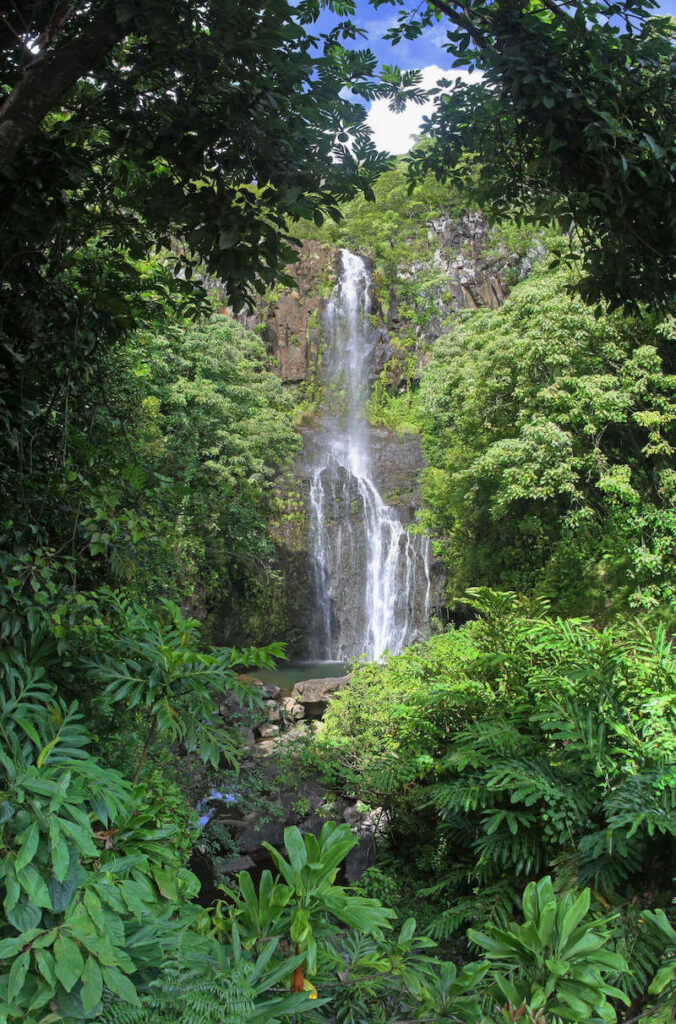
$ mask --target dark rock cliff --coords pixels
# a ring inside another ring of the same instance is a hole
[[[259,302],[252,313],[241,318],[244,325],[250,329],[260,328],[270,356],[270,368],[289,384],[297,384],[315,375],[319,364],[321,335],[320,326],[321,317],[335,279],[335,250],[314,241],[308,241],[303,244],[298,262],[288,269],[295,282],[294,288],[277,288],[266,299]]]

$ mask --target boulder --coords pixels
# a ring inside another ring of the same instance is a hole
[[[257,758],[266,758],[272,756],[277,750],[278,739],[276,736],[275,738],[263,739],[256,743],[252,751],[253,755]]]
[[[305,710],[303,704],[293,697],[286,697],[281,702],[281,714],[284,719],[291,722],[297,722],[305,717]]]
[[[262,739],[270,739],[278,736],[280,732],[279,726],[271,723],[266,723],[259,726],[257,730]]]
[[[250,870],[255,867],[255,861],[250,857],[245,855],[228,860],[218,857],[214,858],[214,866],[218,874],[231,874],[246,870]]]
[[[239,727],[237,732],[245,748],[250,749],[254,747],[256,743],[256,738],[253,730],[245,727]]]
[[[267,714],[268,722],[273,723],[279,723],[281,717],[278,703],[274,700],[266,700],[265,705],[267,709]]]
[[[280,688],[274,684],[265,684],[261,686],[261,691],[266,703],[271,700],[277,701],[280,697],[282,692]]]
[[[350,676],[343,677],[307,680],[296,683],[292,692],[292,696],[303,705],[305,718],[321,718],[325,711],[332,696],[347,686]]]
[[[237,844],[242,855],[248,855],[256,862],[269,859],[269,852],[262,847],[264,841],[276,847],[283,849],[285,822],[279,820],[254,824],[237,836]]]

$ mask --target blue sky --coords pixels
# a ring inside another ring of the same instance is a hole
[[[369,47],[382,64],[395,64],[403,69],[424,69],[423,82],[428,88],[451,67],[451,59],[442,47],[445,37],[444,20],[434,29],[426,31],[422,37],[414,41],[403,41],[395,47],[381,39],[387,28],[396,23],[400,7],[387,4],[375,10],[366,0],[357,0],[355,22],[368,33],[368,38],[355,44],[361,47]],[[396,115],[389,112],[386,101],[377,101],[371,107],[369,121],[374,132],[377,146],[395,153],[405,152],[409,148],[414,134],[422,116],[429,111],[425,108],[410,105],[404,113]],[[336,16],[324,13],[312,31],[321,30],[335,24]],[[676,16],[676,0],[664,0],[658,7],[659,12]],[[414,0],[406,6],[410,9],[414,5]]]
[[[388,27],[396,23],[398,13],[403,9],[398,6],[386,4],[375,10],[367,0],[356,0],[356,16],[353,20],[369,33],[368,45],[383,64],[394,63],[403,68],[415,68],[433,64],[439,64],[446,56],[440,45],[445,38],[444,20],[440,21],[437,30],[429,30],[419,39],[411,42],[403,41],[395,47],[381,38]],[[676,0],[665,0],[656,8],[662,13],[676,16]],[[319,27],[335,23],[336,15],[324,14],[320,18]],[[415,2],[413,0],[405,7],[412,10],[415,6]]]

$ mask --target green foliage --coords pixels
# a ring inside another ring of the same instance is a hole
[[[0,115],[0,163],[3,167],[2,204],[13,230],[2,235],[13,261],[20,243],[30,240],[31,263],[25,264],[21,302],[37,283],[74,266],[80,294],[100,284],[101,308],[119,324],[137,314],[128,297],[132,287],[141,306],[145,297],[134,264],[154,247],[177,239],[178,264],[190,279],[196,254],[207,263],[210,272],[226,283],[233,303],[240,306],[253,287],[270,286],[294,256],[289,224],[303,217],[338,216],[336,204],[369,187],[386,162],[373,146],[364,128],[365,108],[340,96],[346,79],[362,80],[364,90],[392,95],[395,87],[373,80],[374,61],[367,50],[344,52],[340,42],[351,31],[338,23],[314,36],[311,27],[321,11],[319,3],[275,0],[262,11],[240,2],[225,10],[218,2],[205,5],[196,21],[190,3],[128,3],[121,8],[110,0],[99,0],[93,9],[81,2],[69,8],[68,17],[56,17],[49,3],[19,3],[10,14],[0,37],[0,78],[7,101]],[[90,252],[106,250],[124,287],[100,265],[86,266]],[[39,40],[39,61],[24,78],[30,40]]]
[[[525,889],[522,900],[524,923],[520,925],[511,922],[507,931],[490,925],[485,933],[469,930],[469,939],[484,950],[493,967],[491,972],[496,996],[502,996],[514,1010],[522,1008],[532,1015],[554,1022],[595,1020],[614,1021],[618,1018],[608,996],[630,1005],[629,998],[605,979],[608,974],[615,977],[628,971],[627,965],[620,956],[604,948],[611,934],[608,924],[589,917],[590,891],[586,888],[576,899],[570,892],[558,899],[548,875],[538,882],[531,882]]]
[[[8,579],[13,580],[10,604],[13,624],[1,628],[18,629],[21,615],[43,614],[48,607],[72,605],[72,590],[110,581],[127,586],[142,600],[168,594],[198,607],[221,601],[230,589],[251,590],[264,572],[273,551],[265,529],[272,510],[272,477],[275,467],[296,451],[299,441],[291,419],[292,407],[276,376],[265,370],[262,342],[225,316],[196,327],[180,326],[145,331],[122,353],[103,356],[77,388],[66,382],[50,396],[51,382],[42,397],[50,403],[48,422],[40,425],[47,413],[29,414],[20,431],[7,435],[11,454],[4,466],[5,484],[14,497],[6,503],[1,535],[7,554],[2,556]],[[35,611],[27,595],[38,587],[43,611]],[[25,462],[32,458],[32,474],[24,476]]]
[[[265,531],[271,508],[271,481],[275,470],[299,448],[300,439],[292,423],[293,406],[278,377],[265,369],[266,351],[259,338],[243,329],[229,317],[218,317],[200,325],[158,333],[142,332],[129,354],[130,370],[136,380],[137,404],[134,416],[142,435],[137,458],[152,466],[161,479],[171,481],[171,488],[164,487],[153,504],[159,530],[169,531],[180,559],[171,578],[163,549],[147,552],[140,582],[150,588],[170,582],[174,591],[190,582],[195,592],[221,594],[234,579],[255,578],[273,553]]]
[[[419,391],[418,408],[423,424],[424,449],[430,464],[424,482],[427,524],[439,535],[453,597],[470,585],[498,585],[545,595],[564,613],[600,613],[631,607],[670,618],[674,592],[672,551],[675,519],[672,459],[674,439],[672,320],[624,320],[619,314],[598,316],[566,292],[567,275],[541,268],[516,289],[501,310],[472,313],[457,321],[451,333],[437,342]]]
[[[0,896],[5,914],[0,920],[0,1009],[7,1019],[39,1024],[51,1008],[65,1024],[93,1018],[111,998],[140,1007],[139,993],[152,980],[181,935],[190,933],[199,911],[186,902],[196,896],[200,882],[184,865],[193,846],[195,816],[177,789],[155,768],[148,773],[148,784],[135,786],[155,740],[178,742],[215,762],[223,752],[234,761],[237,744],[216,719],[217,699],[236,690],[243,702],[253,699],[251,688],[237,678],[235,667],[271,665],[280,648],[200,651],[198,623],[183,618],[176,605],[166,599],[156,615],[108,590],[72,602],[74,614],[36,598],[64,599],[39,561],[32,596],[37,615],[29,615],[23,629],[10,629],[12,644],[0,653],[0,846]],[[97,745],[106,754],[121,740],[124,717],[141,709],[145,740],[133,782],[89,752],[93,742],[77,702],[66,702],[56,689],[68,677],[86,683],[84,707],[106,733],[117,718],[115,734]]]
[[[394,377],[397,382],[395,386],[398,393],[392,394],[393,384],[388,366],[385,367],[375,382],[368,402],[367,411],[369,421],[374,424],[384,426],[397,433],[419,433],[421,425],[417,408],[417,390],[414,386],[414,380],[417,370],[415,356],[408,358],[406,366],[403,370],[395,355]]]
[[[672,644],[662,627],[652,634],[638,623],[599,630],[586,620],[557,620],[545,615],[543,605],[480,588],[468,596],[483,617],[387,660],[383,666],[369,665],[356,669],[350,687],[331,703],[324,729],[315,742],[315,760],[332,774],[334,783],[389,808],[391,835],[414,868],[399,868],[407,888],[416,887],[422,897],[446,900],[437,910],[431,933],[445,939],[468,921],[495,918],[504,928],[523,884],[549,870],[560,888],[591,884],[605,900],[619,905],[632,898],[645,907],[662,890],[676,841],[674,757],[676,749],[673,691],[676,668]],[[655,961],[653,952],[646,950],[647,972]]]
[[[613,5],[611,17],[606,4],[585,0],[563,6],[546,2],[507,3],[502,0],[475,0],[461,7],[432,1],[401,14],[398,25],[388,31],[390,39],[414,38],[429,27],[447,29],[444,49],[455,59],[452,67],[481,71],[480,79],[455,79],[451,72],[439,91],[435,111],[423,126],[427,142],[412,154],[411,175],[414,182],[430,171],[468,193],[496,219],[515,211],[534,222],[546,223],[554,216],[566,230],[572,228],[581,241],[584,278],[575,282],[587,300],[606,299],[615,305],[645,302],[664,307],[671,303],[676,262],[676,208],[673,185],[675,88],[673,18],[656,16],[658,5],[652,0],[628,0]]]
[[[162,947],[178,924],[168,921],[182,895],[195,895],[198,879],[184,869],[167,842],[175,829],[153,825],[153,808],[117,771],[101,766],[88,749],[91,741],[76,705],[59,700],[40,668],[28,675],[5,663],[6,681],[0,714],[3,748],[0,761],[2,859],[0,877],[4,914],[0,927],[0,1010],[7,1020],[36,1024],[44,1018],[49,1004],[58,1015],[55,1019],[69,1022],[94,1016],[105,990],[132,1004],[139,1001],[131,976],[162,957]]]
[[[369,801],[376,804],[406,792],[409,784],[433,771],[435,760],[445,749],[449,732],[483,709],[489,714],[495,699],[482,683],[472,677],[472,666],[476,653],[470,630],[433,637],[426,643],[409,647],[404,654],[386,659],[383,665],[372,663],[357,666],[352,675],[349,687],[332,701],[324,719],[324,727],[316,745],[321,758],[320,767],[335,784],[360,793]]]
[[[657,996],[665,1002],[676,999],[676,930],[669,921],[664,911],[660,909],[656,911],[645,911],[643,918],[660,944],[663,962],[652,980],[648,990],[651,995]]]
[[[176,605],[165,598],[157,615],[114,594],[110,612],[114,624],[98,637],[104,652],[90,663],[92,680],[103,688],[100,701],[104,707],[122,703],[129,710],[139,709],[147,720],[146,739],[134,781],[140,776],[148,749],[155,735],[171,742],[180,742],[189,754],[195,750],[202,760],[216,767],[222,757],[234,765],[238,744],[236,737],[221,722],[217,701],[232,692],[244,704],[251,705],[260,700],[254,688],[241,681],[234,670],[236,664],[274,667],[274,657],[283,655],[281,644],[262,649],[250,649],[245,652],[225,648],[200,651],[198,645],[200,629],[198,621],[184,619]]]
[[[250,876],[245,871],[239,874],[239,894],[228,893],[235,906],[226,921],[230,926],[236,920],[245,941],[253,941],[262,936],[278,933],[287,934],[306,964],[309,974],[317,971],[317,938],[332,934],[325,925],[329,915],[364,934],[379,933],[390,925],[394,912],[381,907],[378,901],[347,893],[345,889],[334,884],[339,866],[357,842],[348,827],[326,822],[318,839],[311,834],[302,835],[295,826],[285,829],[284,837],[288,860],[269,844],[265,844],[286,884],[274,883],[269,871],[264,872],[260,884],[260,896],[256,895]]]
[[[224,945],[194,934],[181,939],[163,965],[161,976],[153,981],[142,1005],[130,1011],[116,1002],[104,1007],[101,1019],[108,1024],[278,1024],[282,1020],[297,1019],[296,1015],[308,1011],[310,1004],[306,994],[279,995],[279,981],[295,961],[284,962],[283,969],[271,969],[269,965],[277,946],[277,940],[268,941],[258,957],[244,950],[235,935],[232,945]]]
[[[436,182],[432,174],[409,190],[404,160],[398,160],[395,166],[381,174],[373,187],[375,204],[360,196],[342,206],[342,219],[336,223],[327,222],[320,232],[313,232],[309,224],[307,235],[317,234],[324,242],[365,252],[373,259],[378,274],[383,276],[386,284],[394,284],[401,267],[409,266],[417,258],[432,257],[433,247],[428,232],[428,221],[443,214],[458,217],[465,210],[465,201],[458,192],[447,185]],[[404,282],[397,281],[399,288],[404,287]]]
[[[487,961],[469,964],[460,969],[433,956],[435,942],[416,933],[415,920],[409,919],[390,939],[384,936],[396,914],[379,903],[333,884],[340,864],[355,841],[346,825],[325,824],[319,839],[289,827],[284,835],[287,858],[270,847],[273,858],[282,869],[284,882],[264,870],[257,892],[247,871],[238,874],[237,888],[225,891],[225,899],[200,917],[196,930],[179,935],[159,974],[148,987],[138,1008],[129,1009],[109,1000],[101,1015],[106,1024],[259,1024],[296,1019],[297,1013],[308,1014],[313,1021],[338,1021],[353,1024],[366,1020],[380,1024],[404,1021],[410,1015],[471,1024],[480,1018],[480,985],[490,966]],[[316,985],[304,978],[304,967],[311,971]]]
[[[286,858],[272,847],[267,847],[282,877],[275,879],[269,871],[263,871],[257,892],[247,871],[239,873],[237,889],[226,890],[226,900],[218,904],[212,916],[213,931],[224,941],[241,936],[243,949],[256,948],[266,941],[266,953],[292,946],[295,952],[280,963],[277,975],[291,976],[292,990],[309,992],[310,999],[319,998],[311,1008],[312,1019],[356,1024],[363,1019],[381,1024],[405,1018],[408,1013],[439,1015],[439,1020],[475,1021],[479,1013],[478,988],[489,967],[488,963],[469,964],[459,971],[453,963],[443,963],[430,954],[436,945],[430,939],[416,934],[415,919],[406,920],[397,935],[386,939],[385,932],[391,929],[395,912],[366,897],[334,884],[341,863],[357,841],[347,826],[326,822],[318,838],[310,834],[303,836],[295,826],[285,830]],[[308,983],[303,971],[313,976],[313,983]]]

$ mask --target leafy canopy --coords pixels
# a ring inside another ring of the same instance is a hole
[[[428,169],[458,185],[495,219],[515,213],[546,223],[553,218],[576,234],[581,245],[584,274],[578,286],[586,299],[635,306],[641,300],[661,307],[671,303],[676,265],[676,191],[674,187],[676,84],[672,18],[655,16],[656,0],[577,0],[571,3],[535,0],[473,0],[469,3],[439,0],[416,6],[401,0],[372,0],[377,8],[388,3],[404,8],[388,36],[394,41],[415,38],[428,28],[446,29],[444,48],[455,59],[453,67],[478,74],[441,84],[434,113],[425,120],[423,133],[430,142],[413,153],[410,172],[415,181]]]
[[[541,267],[514,289],[508,302],[498,311],[477,311],[457,318],[450,332],[435,343],[430,363],[424,371],[417,404],[429,467],[425,477],[426,519],[440,539],[452,597],[469,585],[496,584],[549,597],[560,611],[577,613],[630,607],[672,616],[674,604],[673,549],[675,524],[673,460],[674,434],[672,319],[648,315],[626,319],[617,312],[598,317],[578,298],[567,293],[568,273]]]

